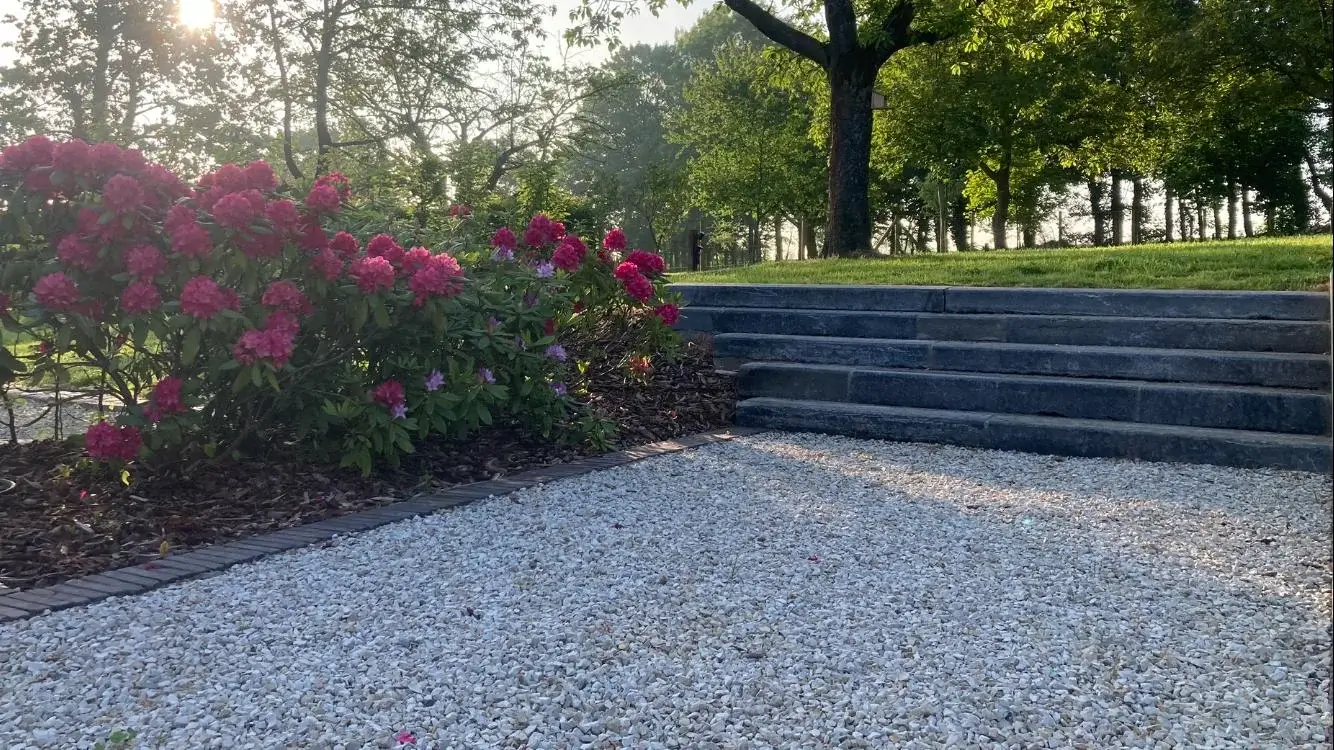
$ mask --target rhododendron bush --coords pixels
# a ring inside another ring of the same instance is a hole
[[[209,456],[252,456],[274,445],[336,457],[367,472],[376,460],[392,461],[432,435],[459,438],[497,421],[518,423],[552,438],[581,439],[606,427],[580,405],[580,352],[590,346],[596,331],[614,332],[637,358],[672,352],[677,304],[666,296],[662,258],[643,251],[628,252],[618,229],[591,247],[549,218],[537,215],[526,228],[496,230],[482,262],[465,267],[453,256],[382,234],[359,236],[339,221],[354,192],[345,177],[331,173],[300,192],[281,187],[268,164],[225,165],[191,184],[120,146],[34,138],[0,152],[0,321],[23,337],[45,342],[29,363],[9,351],[0,355],[0,373],[36,385],[66,377],[69,367],[95,368],[116,408],[86,434],[84,446],[91,457],[112,462],[169,459],[196,452]]]

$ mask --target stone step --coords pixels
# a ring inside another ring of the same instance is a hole
[[[1199,383],[1215,383],[1326,390],[1330,389],[1331,363],[1328,355],[1141,348],[933,341],[755,334],[721,334],[713,339],[715,358],[719,369],[735,370],[748,361],[768,361],[963,372],[1000,373]]]
[[[801,364],[756,362],[743,365],[737,375],[740,398],[778,398],[950,410],[1006,413],[1312,435],[1329,435],[1331,419],[1331,395],[1307,390],[1020,375],[959,373]]]
[[[1046,454],[1091,457],[1109,457],[1260,468],[1289,469],[1329,474],[1334,467],[1334,450],[1327,436],[1309,436],[1182,426],[1038,416],[765,398],[752,398],[738,403],[737,422],[741,426],[799,432],[831,433],[860,438],[935,443]]]
[[[825,310],[788,310],[773,308],[728,309],[690,306],[683,311],[679,330],[716,333],[750,333],[947,341],[971,341],[1088,346],[1111,346],[1303,353],[1325,353],[1330,346],[1329,323],[1306,321],[1222,320],[1198,318],[1141,318],[1050,315],[983,315]]]
[[[1315,292],[1279,292],[1109,289],[1053,289],[860,285],[820,285],[672,284],[672,289],[682,294],[688,304],[701,307],[850,310],[985,314],[1023,314],[1129,317],[1329,321],[1329,295]]]

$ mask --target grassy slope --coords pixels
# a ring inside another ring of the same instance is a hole
[[[1331,266],[1331,237],[1326,235],[1197,243],[1157,244],[1132,247],[979,252],[902,256],[884,259],[793,261],[706,272],[672,274],[673,282],[937,285],[1039,287],[1293,290],[1315,290],[1327,284]]]

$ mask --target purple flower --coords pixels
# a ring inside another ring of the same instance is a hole
[[[493,316],[488,319],[486,324],[488,329],[493,331],[501,327],[502,321],[498,318]]]
[[[486,383],[491,384],[495,384],[495,378],[493,372],[487,368],[480,368],[478,371],[478,375],[481,380]]]
[[[565,384],[561,383],[552,383],[551,387],[555,394],[562,397],[567,394],[567,388]]]
[[[397,419],[405,419],[408,411],[405,403],[400,402],[394,405],[391,410],[393,417]]]
[[[567,353],[563,346],[556,344],[552,344],[546,348],[545,352],[546,356],[561,362],[567,361]]]
[[[538,264],[536,268],[537,276],[540,278],[551,278],[554,274],[554,268],[552,264],[544,261],[544,262]]]
[[[504,261],[512,261],[514,258],[514,253],[513,248],[507,247],[499,247],[492,253],[492,260],[497,262]]]
[[[445,381],[444,375],[437,370],[434,370],[426,377],[424,383],[425,387],[428,392],[435,392],[441,388]]]
[[[537,294],[526,294],[523,301],[525,306],[530,308],[536,306],[538,299]]]
[[[514,339],[514,343],[516,347],[522,350],[526,350],[526,343],[522,337],[523,336],[516,335]]]

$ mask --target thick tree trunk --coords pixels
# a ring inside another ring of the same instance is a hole
[[[1123,242],[1124,208],[1121,191],[1122,175],[1119,170],[1112,170],[1111,175],[1110,207],[1111,221],[1111,240],[1113,245],[1120,246]]]
[[[1000,165],[994,169],[985,164],[981,165],[982,171],[993,180],[996,190],[996,204],[992,219],[992,231],[995,249],[1005,249],[1009,246],[1006,230],[1011,199],[1011,155],[1008,151],[1003,154]]]
[[[284,163],[292,177],[299,180],[305,178],[295,159],[292,128],[293,112],[293,103],[284,51],[282,45],[282,36],[277,23],[275,3],[271,0],[269,4],[269,13],[271,40],[275,61],[279,75],[279,83],[283,107],[283,133],[282,150]]]
[[[1207,225],[1205,205],[1202,199],[1195,200],[1197,227],[1197,236],[1199,241],[1203,242],[1207,240]]]
[[[1165,234],[1165,242],[1170,243],[1174,241],[1173,210],[1174,190],[1169,186],[1165,186],[1164,218]]]
[[[1022,234],[1022,239],[1023,247],[1028,248],[1033,248],[1036,244],[1036,227],[1030,223],[1024,223],[1021,228]]]
[[[1104,246],[1106,242],[1106,217],[1103,207],[1103,186],[1100,176],[1089,180],[1087,186],[1090,198],[1090,212],[1093,225],[1093,242],[1095,246]]]
[[[1230,175],[1227,181],[1227,239],[1236,239],[1237,235],[1237,203],[1238,199],[1237,192],[1238,184],[1236,178]]]
[[[869,206],[869,167],[872,121],[871,94],[876,71],[863,61],[833,61],[827,72],[831,95],[830,146],[828,180],[828,217],[825,240],[824,256],[848,257],[870,253],[872,230]]]
[[[1334,215],[1334,196],[1322,186],[1316,166],[1311,154],[1308,150],[1304,155],[1304,159],[1308,169],[1310,185],[1328,214]]]
[[[968,233],[967,209],[966,200],[960,195],[955,197],[951,204],[950,229],[955,247],[958,251],[966,251],[970,249]]]
[[[1213,224],[1213,240],[1222,240],[1222,227],[1221,214],[1219,204],[1216,199],[1212,204],[1211,209]]]
[[[1272,199],[1266,202],[1265,211],[1265,229],[1264,233],[1268,235],[1272,235],[1276,234],[1275,230],[1276,218],[1276,207]]]
[[[779,262],[783,261],[783,234],[784,222],[782,216],[776,216],[774,220],[775,242],[775,261]]]
[[[111,85],[110,62],[110,54],[115,44],[118,32],[115,10],[116,3],[109,0],[98,0],[94,10],[94,18],[96,37],[94,53],[93,87],[88,130],[92,140],[103,140],[111,137],[109,130],[109,104]]]
[[[320,37],[320,45],[316,55],[316,69],[312,104],[314,115],[317,140],[317,155],[315,173],[317,177],[325,174],[328,169],[328,152],[333,149],[334,143],[328,122],[329,94],[333,56],[333,47],[337,32],[338,14],[326,10]]]
[[[1192,240],[1193,236],[1192,232],[1193,224],[1187,200],[1184,198],[1178,198],[1178,212],[1180,235],[1181,241],[1188,242]]]
[[[1131,226],[1131,243],[1135,245],[1143,243],[1144,226],[1146,217],[1146,208],[1144,204],[1144,181],[1141,175],[1135,174],[1132,179]]]
[[[799,260],[806,260],[816,257],[817,253],[817,248],[815,228],[814,223],[804,218],[803,220],[800,256]]]
[[[1253,207],[1251,202],[1249,189],[1243,185],[1241,191],[1242,213],[1242,222],[1244,235],[1249,238],[1254,236],[1254,230],[1252,220],[1252,215]]]

